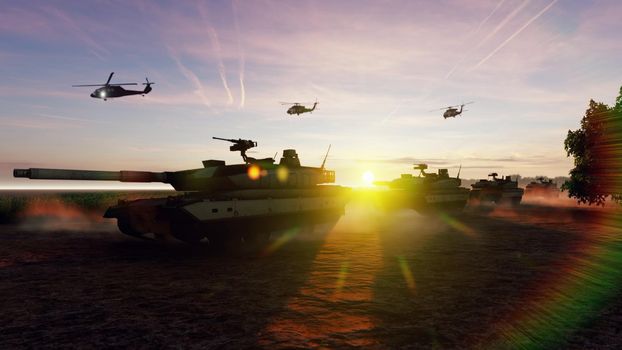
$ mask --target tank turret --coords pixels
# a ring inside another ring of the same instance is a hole
[[[171,235],[180,239],[193,242],[207,237],[211,243],[242,236],[230,231],[248,232],[241,240],[252,241],[251,232],[260,229],[264,234],[273,229],[290,227],[306,221],[317,222],[324,219],[339,217],[344,210],[348,189],[328,184],[335,182],[335,172],[324,168],[302,166],[295,149],[285,149],[278,165],[273,158],[255,159],[246,155],[247,150],[258,145],[253,140],[213,138],[231,142],[230,150],[241,153],[244,163],[227,165],[224,160],[204,160],[202,168],[177,171],[152,172],[146,171],[108,171],[36,168],[24,169],[14,169],[13,177],[34,179],[137,182],[159,182],[172,185],[175,190],[186,192],[182,195],[161,199],[144,199],[121,203],[108,209],[104,216],[118,219],[118,225],[122,232],[132,236],[143,237],[149,232],[159,237]]]

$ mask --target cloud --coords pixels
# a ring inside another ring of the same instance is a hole
[[[9,117],[4,117],[0,116],[0,126],[6,128],[29,129],[42,129],[40,130],[51,129],[62,130],[80,128],[82,127],[81,123],[77,123],[76,120],[72,120],[67,118],[53,118],[42,116],[31,116]]]
[[[464,168],[479,168],[488,167],[488,165],[468,165],[468,163],[488,162],[493,163],[519,163],[531,165],[542,165],[555,164],[559,162],[559,158],[549,156],[533,154],[531,155],[515,155],[504,157],[485,157],[474,155],[469,155],[461,157],[441,158],[407,157],[388,158],[384,159],[379,158],[371,159],[353,159],[357,162],[364,163],[393,164],[419,164],[423,163],[433,165],[464,164]]]

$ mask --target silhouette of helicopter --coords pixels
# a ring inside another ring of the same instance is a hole
[[[287,111],[288,114],[293,115],[293,114],[300,115],[300,114],[314,111],[318,103],[317,100],[313,103],[313,108],[308,108],[301,104],[302,103],[295,102],[297,103],[281,102],[282,105],[292,105]]]
[[[470,101],[472,102],[463,103],[460,105],[451,106],[445,107],[438,109],[432,110],[429,112],[440,110],[446,110],[443,114],[444,119],[455,117],[462,114],[462,113],[467,110],[463,110],[463,107],[466,105],[474,103],[474,102]],[[459,111],[458,107],[460,107]]]
[[[125,85],[139,85],[136,83],[124,83],[110,84],[110,81],[114,73],[115,72],[111,72],[109,78],[105,84],[77,85],[72,85],[72,87],[87,87],[102,86],[89,95],[94,98],[99,98],[105,101],[109,98],[113,98],[126,96],[131,95],[143,95],[147,94],[152,90],[151,85],[156,83],[150,81],[146,77],[146,83],[141,84],[146,85],[144,90],[127,90],[120,86]]]

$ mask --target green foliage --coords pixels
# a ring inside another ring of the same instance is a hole
[[[570,196],[578,199],[580,203],[603,205],[609,196],[618,202],[622,202],[622,87],[615,106],[610,107],[605,104],[591,100],[584,116],[581,121],[581,128],[573,131],[569,129],[564,145],[568,156],[573,156],[575,166],[570,172],[570,179],[562,185],[562,189],[567,190]]]
[[[0,223],[12,222],[16,219],[17,215],[25,209],[27,205],[27,200],[23,197],[14,197],[2,196],[0,199]]]

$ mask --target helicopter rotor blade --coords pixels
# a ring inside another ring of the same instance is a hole
[[[86,85],[82,84],[84,85],[72,85],[72,87],[90,87],[103,86],[107,86],[104,84],[84,84]]]
[[[459,105],[455,105],[457,106],[451,106],[435,109],[428,111],[431,112],[441,110],[446,110],[452,108],[459,107]]]
[[[107,81],[105,85],[109,85],[109,84],[114,73],[115,72],[111,72]]]
[[[110,86],[114,86],[129,85],[139,85],[136,83],[116,83],[114,84],[107,84]]]
[[[151,85],[156,83],[154,82],[150,82],[146,76],[146,83],[142,83],[142,85]]]
[[[468,104],[472,104],[475,102],[471,101],[469,102],[460,104],[462,105],[460,106],[470,105]]]

